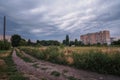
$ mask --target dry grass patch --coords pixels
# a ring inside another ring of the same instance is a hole
[[[99,52],[99,51],[103,53],[110,53],[108,54],[112,53],[116,53],[116,52],[120,53],[120,47],[65,47],[64,50],[64,54],[68,53],[66,54],[69,55],[74,52],[77,53],[89,53],[90,51]]]
[[[6,57],[10,55],[10,51],[0,51],[0,58]]]

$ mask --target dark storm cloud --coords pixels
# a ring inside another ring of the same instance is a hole
[[[65,35],[68,34],[70,35],[72,39],[77,38],[79,39],[79,36],[82,34],[87,33],[94,32],[106,29],[111,31],[111,35],[114,36],[120,36],[119,29],[120,29],[119,25],[120,21],[120,0],[63,0],[65,1],[59,0],[14,0],[0,0],[0,26],[4,25],[2,20],[4,15],[8,16],[7,17],[7,34],[11,34],[9,35],[16,34],[16,33],[22,35],[23,37],[30,38],[34,40],[39,39],[55,39],[60,40],[64,39]],[[0,34],[2,34],[2,27],[0,27]]]

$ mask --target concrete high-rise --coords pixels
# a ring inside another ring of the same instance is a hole
[[[103,31],[102,31],[94,33],[90,33],[83,35],[80,36],[81,41],[86,45],[89,44],[95,44],[99,43],[102,44],[106,44],[104,43],[110,44],[110,32],[106,30],[105,30]]]

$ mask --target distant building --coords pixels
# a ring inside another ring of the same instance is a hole
[[[89,44],[97,44],[98,43],[103,44],[107,43],[108,44],[112,43],[110,41],[110,32],[106,30],[102,31],[94,33],[90,33],[83,35],[80,36],[81,41],[86,45]]]
[[[8,42],[11,42],[11,36],[6,35],[6,37],[5,37]],[[3,40],[3,35],[0,35],[0,40]]]

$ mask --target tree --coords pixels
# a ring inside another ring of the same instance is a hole
[[[120,46],[120,40],[116,41],[114,41],[110,44],[112,45],[116,45]]]
[[[78,41],[79,46],[83,46],[84,44],[82,41]]]
[[[69,46],[71,46],[75,44],[74,41],[70,41],[69,44]]]
[[[32,45],[32,43],[30,39],[29,39],[27,43],[28,46]]]
[[[66,46],[69,46],[69,35],[66,35]]]
[[[78,40],[76,38],[75,40],[75,46],[78,46],[79,44]]]
[[[20,45],[21,37],[22,36],[16,34],[11,37],[11,42],[13,47],[18,47]]]
[[[11,47],[10,41],[9,43],[6,39],[5,41],[0,41],[0,50],[9,50]]]
[[[65,45],[66,45],[66,40],[63,40],[62,44]]]
[[[36,43],[38,45],[47,46],[52,45],[59,46],[60,44],[60,42],[56,40],[43,40],[41,41],[37,40]]]
[[[19,46],[20,45],[21,46],[26,46],[27,44],[26,40],[25,39],[21,39],[20,42]]]
[[[39,41],[38,39],[36,42],[37,44],[41,42]]]

